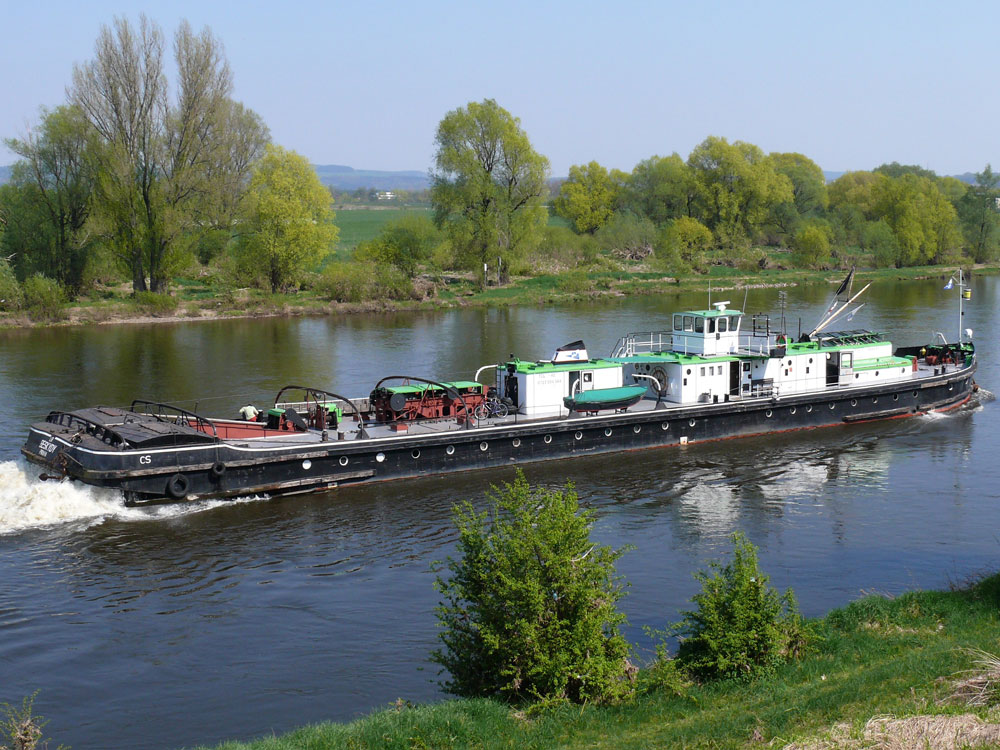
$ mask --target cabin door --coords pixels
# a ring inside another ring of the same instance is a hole
[[[840,367],[840,352],[832,352],[828,354],[826,374],[826,386],[839,385]]]
[[[730,363],[729,392],[730,397],[739,395],[740,375],[740,361],[734,361]]]

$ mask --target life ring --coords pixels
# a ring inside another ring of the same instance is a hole
[[[217,461],[212,464],[210,471],[213,477],[217,479],[221,478],[225,473],[227,468],[225,464],[221,461]]]
[[[176,499],[180,499],[186,496],[190,483],[188,477],[182,474],[178,473],[169,478],[166,487],[167,494]]]

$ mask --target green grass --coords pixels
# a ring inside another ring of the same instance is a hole
[[[909,593],[894,599],[866,597],[815,622],[819,640],[806,658],[781,668],[771,677],[752,682],[726,681],[689,688],[683,695],[645,694],[626,704],[612,707],[561,706],[529,719],[505,705],[486,700],[457,700],[413,708],[404,702],[349,724],[327,723],[303,728],[284,736],[218,746],[220,750],[291,750],[347,748],[647,748],[651,747],[736,748],[768,743],[778,747],[793,740],[821,735],[837,722],[848,722],[856,732],[874,715],[987,713],[946,702],[952,676],[971,665],[970,647],[997,652],[1000,623],[1000,575],[994,575],[963,591]]]
[[[336,252],[338,257],[346,257],[359,243],[375,238],[386,224],[407,214],[433,216],[433,212],[430,208],[412,207],[408,208],[374,208],[340,209],[336,211],[335,224],[340,228]]]

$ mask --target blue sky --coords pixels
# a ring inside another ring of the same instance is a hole
[[[73,64],[91,59],[99,28],[121,14],[134,21],[142,11],[160,24],[169,38],[182,17],[198,29],[207,24],[224,43],[235,78],[235,97],[263,115],[276,142],[320,163],[338,163],[366,169],[426,169],[432,164],[434,130],[445,113],[474,99],[494,98],[521,121],[536,149],[550,158],[553,175],[565,175],[570,165],[594,160],[626,171],[651,154],[688,153],[709,134],[753,142],[767,151],[800,151],[828,170],[868,169],[890,160],[919,164],[944,174],[978,171],[988,162],[1000,167],[997,40],[1000,36],[1000,3],[994,2],[648,2],[350,2],[149,2],[0,0],[4,28],[0,48],[0,69],[7,71],[0,89],[0,136],[18,136],[37,118],[38,108],[63,103]],[[0,164],[15,158],[0,146]]]

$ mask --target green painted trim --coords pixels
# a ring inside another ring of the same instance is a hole
[[[912,363],[911,359],[892,356],[890,357],[862,360],[855,360],[853,367],[853,371],[865,371],[879,369],[905,368],[912,369]]]
[[[598,359],[576,362],[559,363],[543,362],[530,362],[515,360],[506,363],[507,368],[513,364],[517,373],[536,374],[550,372],[569,372],[586,371],[622,367],[618,361]]]

